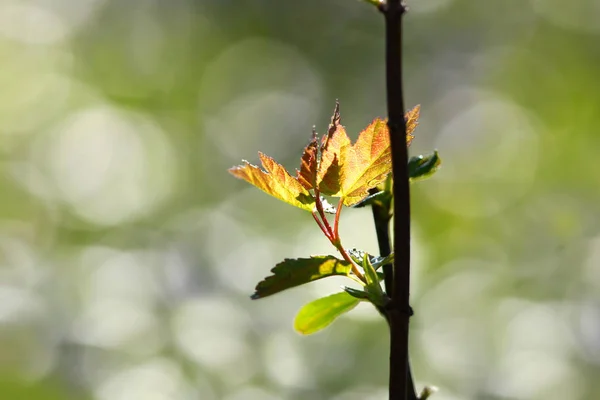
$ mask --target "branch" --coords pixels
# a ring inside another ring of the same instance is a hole
[[[406,9],[400,0],[389,0],[379,8],[385,16],[386,48],[386,83],[388,118],[388,123],[390,134],[392,160],[394,211],[394,248],[395,256],[393,272],[391,301],[387,311],[390,328],[390,369],[389,400],[406,400],[409,385],[408,352],[408,334],[409,318],[411,314],[409,302],[410,276],[410,198],[408,168],[408,153],[406,143],[406,125],[404,117],[403,89],[402,84],[402,16]]]
[[[391,239],[389,234],[389,230],[391,215],[391,202],[386,202],[382,203],[376,202],[372,204],[372,210],[380,256],[385,257],[391,253]],[[392,264],[383,265],[386,292],[390,298],[393,296],[392,292],[393,286]],[[409,400],[419,400],[419,396],[417,395],[411,371],[410,360],[408,360],[407,396]],[[379,307],[379,311],[385,318],[389,325],[392,323],[385,309]]]
[[[389,228],[391,216],[390,203],[389,201],[384,204],[378,202],[372,203],[372,211],[378,244],[379,252],[379,256],[386,257],[391,253],[391,242],[389,234]],[[393,268],[391,264],[387,264],[382,267],[384,274],[385,291],[391,299],[393,295]]]

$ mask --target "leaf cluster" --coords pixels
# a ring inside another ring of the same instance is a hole
[[[385,258],[375,256],[356,250],[345,250],[338,232],[340,214],[343,207],[361,207],[378,204],[388,210],[391,217],[392,203],[391,151],[389,130],[386,119],[376,118],[360,133],[356,142],[352,144],[341,121],[339,107],[337,102],[327,132],[320,138],[314,130],[310,141],[302,153],[299,169],[293,175],[269,156],[259,153],[262,169],[244,160],[242,165],[231,168],[229,172],[236,177],[244,180],[281,201],[310,212],[324,234],[341,255],[341,259],[331,255],[284,260],[271,270],[272,274],[258,283],[251,299],[263,298],[297,286],[332,276],[345,276],[363,288],[344,287],[343,291],[308,303],[298,313],[294,325],[296,330],[303,334],[313,333],[327,326],[340,315],[352,309],[361,301],[367,301],[378,307],[383,307],[389,299],[381,287],[382,273],[377,271],[380,266],[393,263],[393,254]],[[442,162],[435,151],[432,155],[411,158],[408,166],[411,182],[430,177]],[[407,138],[407,147],[412,142],[420,113],[420,107],[416,106],[405,114]],[[332,206],[326,198],[338,198],[338,206]],[[335,214],[332,224],[326,214]]]

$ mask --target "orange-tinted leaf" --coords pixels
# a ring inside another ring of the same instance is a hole
[[[313,129],[313,134],[311,142],[305,148],[301,158],[301,164],[300,169],[297,173],[297,180],[308,190],[313,189],[316,184],[317,170],[318,162],[317,158],[318,154],[318,142],[316,133]]]
[[[340,121],[339,106],[337,103],[328,132],[322,143],[321,159],[317,175],[317,183],[320,191],[324,194],[336,197],[342,197],[345,205],[350,206],[357,203],[368,195],[368,190],[383,182],[391,171],[391,154],[389,132],[386,120],[376,119],[364,130],[360,134],[356,143],[352,145]],[[407,147],[414,138],[412,134],[418,123],[420,107],[416,106],[405,114],[407,129]]]
[[[412,109],[405,114],[406,127],[407,139],[407,146],[411,146],[410,145],[414,137],[413,133],[416,128],[418,124],[418,119],[420,115],[420,105],[417,105]]]
[[[229,169],[230,173],[238,178],[243,179],[267,193],[287,203],[306,210],[312,212],[314,205],[314,199],[305,187],[295,178],[288,173],[285,168],[276,162],[270,157],[263,154],[259,153],[260,160],[265,171],[256,166],[244,161],[245,164]]]
[[[347,158],[343,167],[342,182],[342,194],[344,198],[344,204],[348,206],[355,204],[368,195],[368,190],[376,186],[384,181],[391,170],[391,154],[388,129],[387,124],[384,120],[376,119],[363,131],[360,134],[355,144],[348,152]]]
[[[321,156],[317,176],[317,182],[319,190],[324,194],[339,197],[342,183],[342,169],[349,149],[351,148],[351,142],[346,133],[345,129],[340,123],[339,105],[337,102],[328,132],[328,133],[323,139],[321,151]]]
[[[269,194],[292,205],[312,212],[315,201],[309,190],[318,189],[321,194],[343,198],[343,205],[350,206],[356,204],[368,195],[368,190],[383,182],[391,171],[390,140],[386,121],[379,119],[374,120],[360,135],[356,143],[352,145],[341,122],[338,102],[336,104],[328,132],[322,139],[320,145],[315,132],[311,141],[306,147],[301,158],[301,165],[296,177],[292,177],[282,166],[266,155],[259,153],[264,171],[246,161],[242,165],[229,169],[233,175],[254,185]],[[418,123],[420,107],[416,106],[405,114],[407,133],[407,147],[414,137],[413,133]]]

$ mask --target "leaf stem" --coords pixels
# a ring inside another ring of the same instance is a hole
[[[326,229],[326,235],[330,240],[335,239],[334,231],[332,229],[326,217],[323,207],[320,194],[320,192],[315,186],[314,190],[315,196],[315,202],[316,208]]]
[[[327,229],[324,225],[319,218],[319,216],[313,211],[311,214],[322,231],[329,240],[332,241],[333,239]]]
[[[337,205],[334,222],[334,237],[338,239],[339,241],[339,222],[342,206],[343,208],[343,199],[341,196],[340,198]]]
[[[337,246],[334,242],[334,245],[340,253],[341,254],[343,259],[348,262],[351,263],[352,267],[352,271],[363,283],[366,282],[364,276],[360,271],[358,266],[355,261],[351,258],[346,250],[342,245],[340,241],[338,239]]]
[[[352,271],[360,281],[365,282],[364,275],[360,272],[359,267],[354,260],[350,257],[348,253],[341,243],[341,240],[338,233],[339,219],[343,202],[341,197],[336,212],[334,222],[334,228],[332,229],[328,222],[324,212],[318,189],[315,189],[315,203],[319,216],[313,211],[312,213],[313,217],[325,235],[331,243],[340,253],[343,259],[351,264]]]

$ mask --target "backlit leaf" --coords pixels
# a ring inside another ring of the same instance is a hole
[[[342,171],[342,188],[341,193],[344,198],[344,204],[348,206],[355,204],[368,195],[368,190],[376,186],[384,181],[391,170],[391,153],[389,135],[387,124],[384,120],[376,119],[364,130],[360,134],[355,144],[347,152]]]
[[[259,299],[282,291],[297,286],[327,277],[337,275],[348,276],[351,270],[351,264],[343,260],[338,259],[333,256],[314,256],[310,258],[286,259],[282,262],[276,265],[271,271],[274,275],[269,276],[256,285],[255,292],[251,297],[253,299]]]
[[[414,138],[413,132],[416,128],[418,124],[418,119],[420,115],[420,105],[417,105],[412,109],[405,113],[405,118],[407,138],[407,146],[409,146]]]
[[[386,120],[376,119],[360,133],[356,142],[353,146],[340,121],[339,104],[336,105],[328,133],[322,141],[321,156],[316,178],[316,182],[321,193],[335,197],[342,197],[344,205],[351,206],[358,203],[369,195],[369,190],[385,181],[391,171],[391,154],[389,132]],[[406,114],[407,134],[407,146],[411,142],[413,137],[412,133],[417,126],[420,109],[418,105]]]
[[[244,160],[245,164],[229,169],[230,173],[238,178],[243,179],[267,193],[287,203],[303,209],[312,212],[314,207],[314,198],[306,188],[295,178],[288,173],[285,168],[276,162],[270,157],[259,152],[259,155],[264,171]]]
[[[311,141],[304,150],[301,159],[301,166],[299,171],[297,171],[297,180],[308,190],[312,189],[316,183],[318,160],[318,142],[315,130],[313,128],[313,135]]]
[[[282,166],[266,155],[259,153],[263,169],[244,161],[244,164],[230,169],[231,174],[252,184],[267,193],[294,206],[313,212],[315,201],[312,191],[342,199],[344,206],[354,206],[370,195],[369,190],[385,182],[391,174],[391,160],[389,131],[386,120],[376,119],[360,133],[356,142],[353,146],[340,120],[339,103],[336,104],[327,134],[319,141],[314,130],[312,139],[302,153],[300,169],[294,178]],[[407,146],[413,139],[413,132],[418,123],[420,107],[416,106],[405,114],[407,133]]]
[[[303,306],[296,316],[294,323],[294,328],[300,333],[306,335],[314,333],[328,326],[338,317],[344,313],[353,309],[361,301],[344,291],[342,292],[318,299]]]
[[[340,197],[339,193],[342,185],[342,170],[347,154],[349,148],[351,148],[351,142],[347,135],[344,127],[340,124],[339,103],[336,103],[336,107],[328,130],[328,134],[324,136],[322,141],[320,162],[318,167],[317,178],[317,184],[319,189],[322,194]]]

